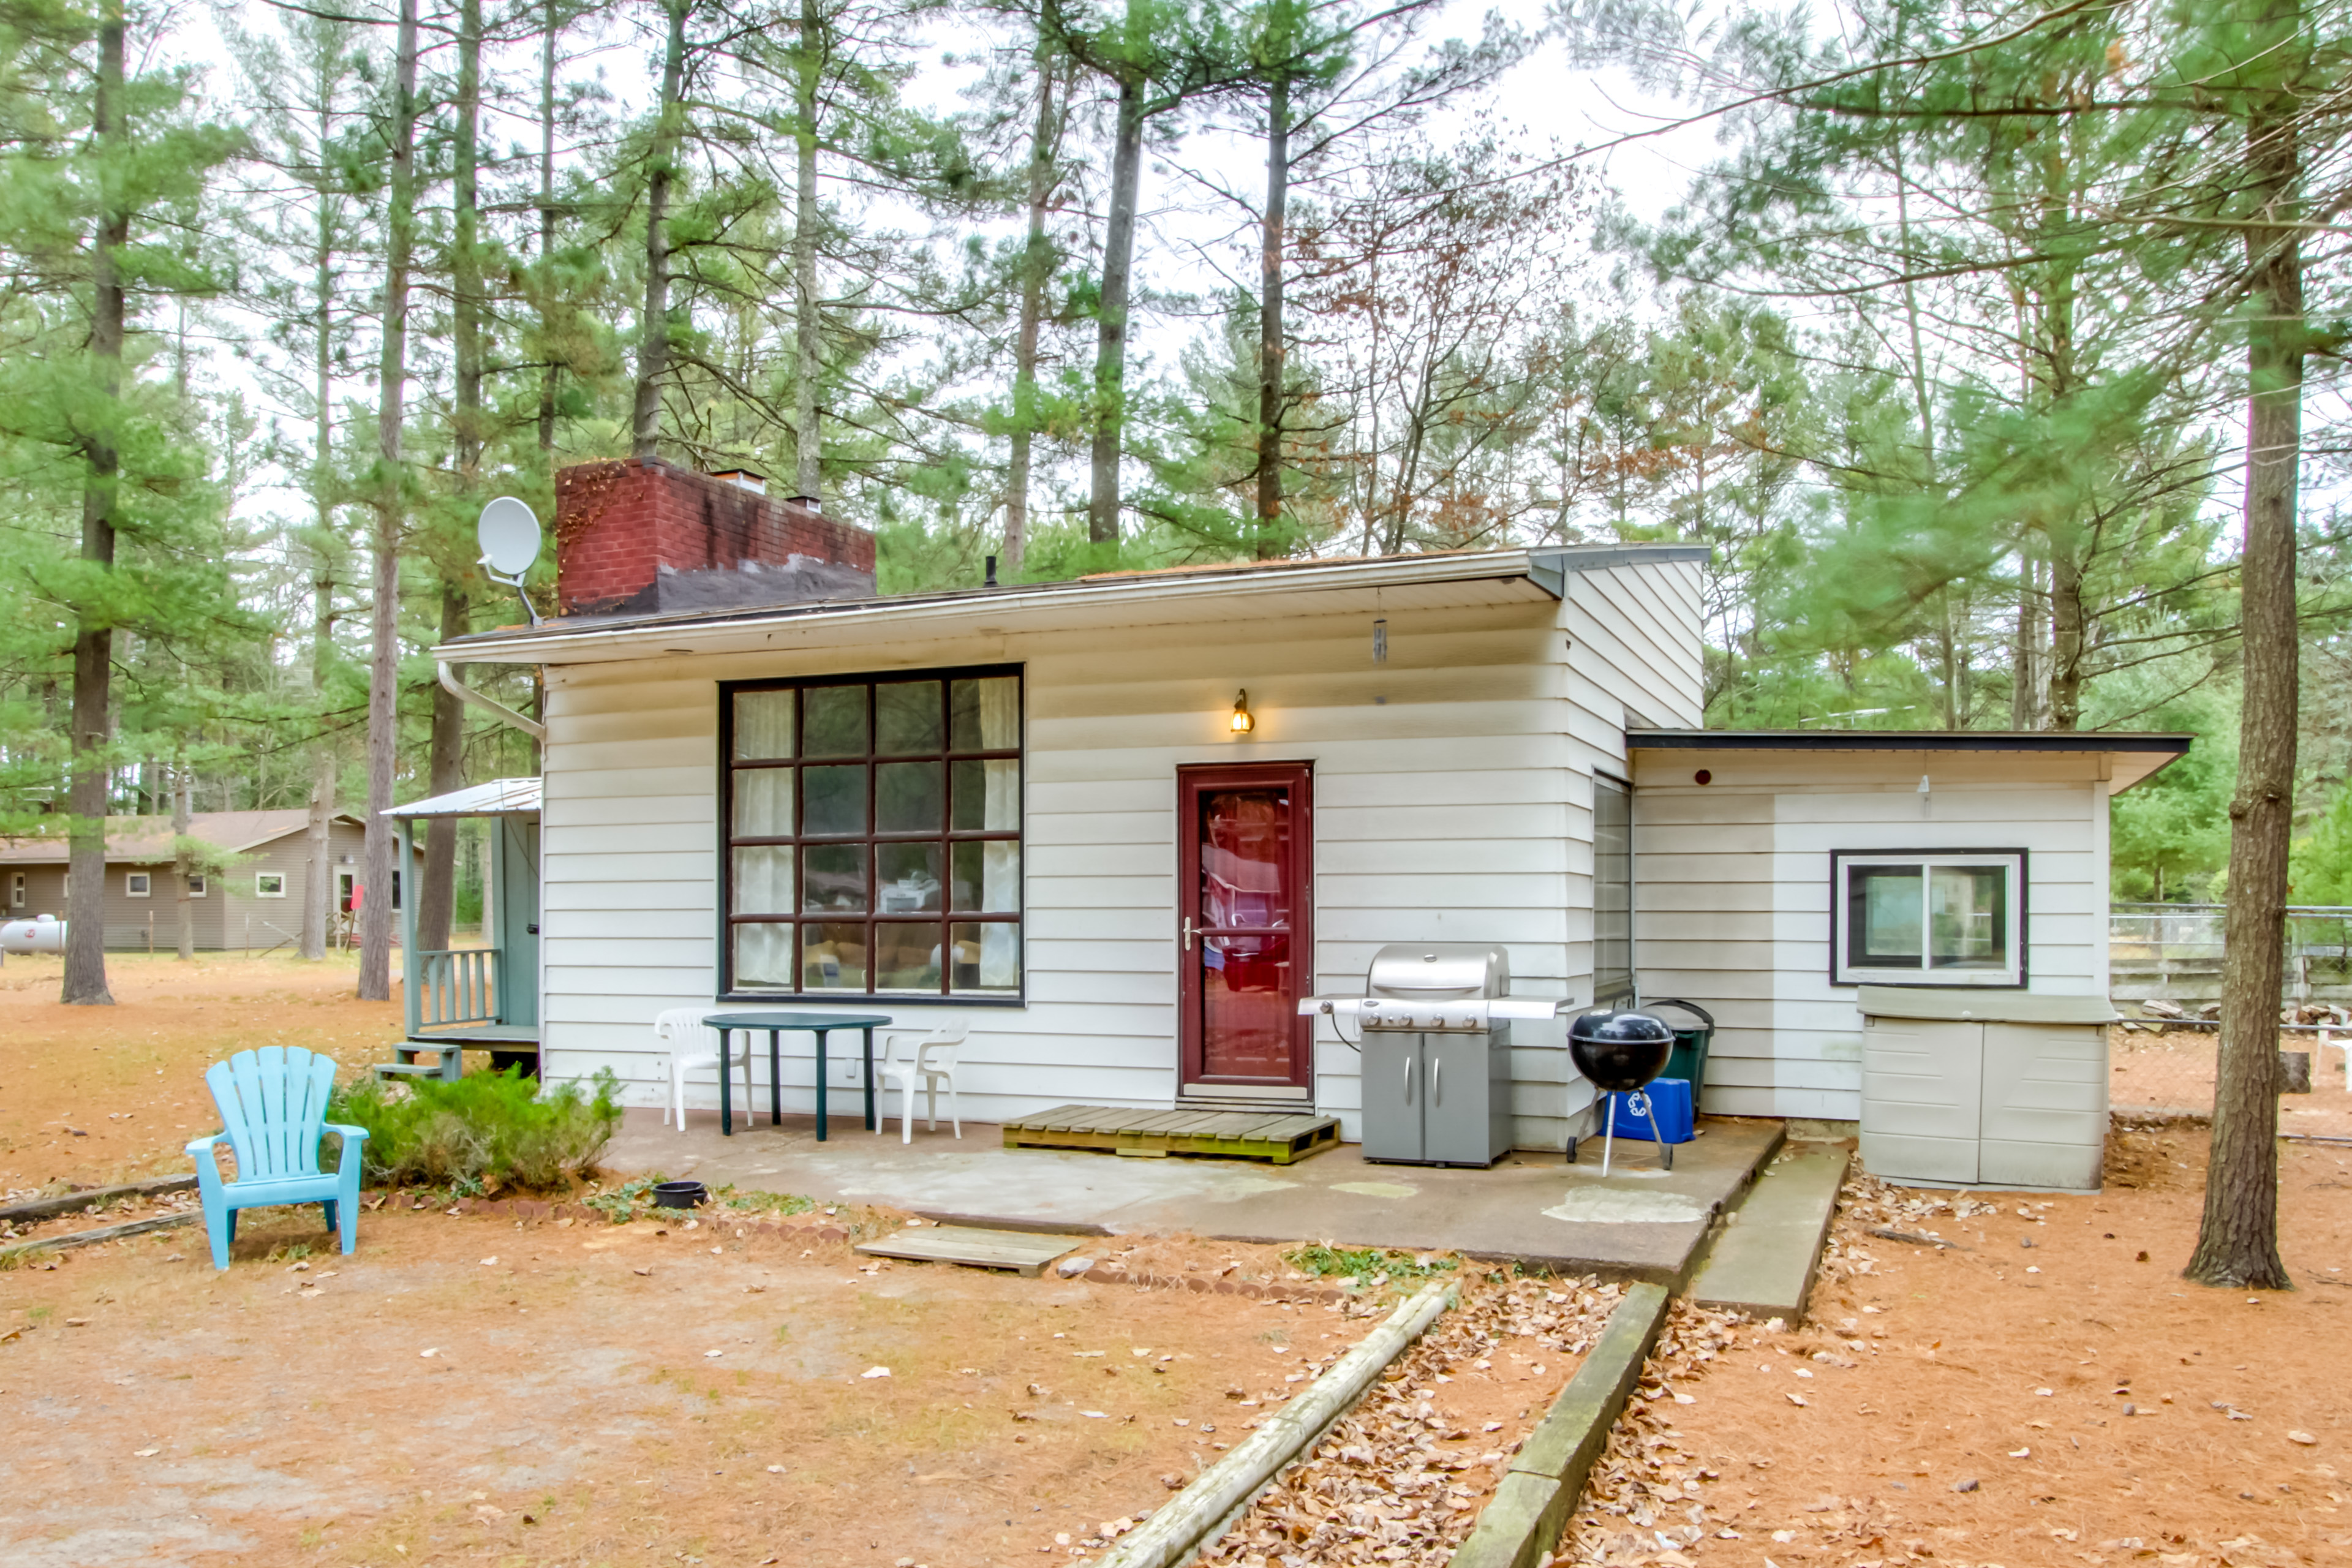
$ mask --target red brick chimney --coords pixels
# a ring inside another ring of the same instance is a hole
[[[557,473],[555,530],[560,613],[563,615],[647,614],[753,607],[814,600],[874,597],[876,545],[871,532],[825,517],[801,498],[788,500],[766,497],[758,476],[739,468],[724,478],[700,474],[658,459],[632,458],[572,466]]]

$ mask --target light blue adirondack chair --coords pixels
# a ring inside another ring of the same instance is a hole
[[[342,1253],[354,1251],[364,1129],[324,1121],[336,1069],[333,1060],[299,1047],[265,1047],[213,1065],[205,1075],[226,1131],[188,1143],[185,1151],[194,1160],[215,1268],[226,1270],[239,1209],[320,1202],[328,1227],[339,1231]],[[342,1136],[339,1170],[322,1173],[318,1163],[322,1133],[331,1130]],[[236,1154],[237,1180],[224,1183],[214,1151],[225,1136]]]

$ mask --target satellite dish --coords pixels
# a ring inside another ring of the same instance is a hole
[[[520,577],[535,563],[541,548],[541,533],[538,520],[527,503],[514,497],[500,497],[488,501],[478,522],[478,540],[482,551],[481,563],[503,578],[510,580]]]

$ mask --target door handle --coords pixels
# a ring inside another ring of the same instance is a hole
[[[1406,1103],[1411,1103],[1412,1088],[1412,1059],[1409,1055],[1403,1062],[1402,1091]]]
[[[1439,1102],[1442,1098],[1442,1058],[1433,1058],[1431,1061],[1431,1100],[1433,1104]]]
[[[1192,952],[1194,938],[1200,933],[1192,919],[1187,916],[1182,922],[1182,931],[1183,951]]]

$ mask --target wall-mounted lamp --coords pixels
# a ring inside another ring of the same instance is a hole
[[[1230,730],[1236,734],[1246,734],[1254,730],[1255,721],[1246,705],[1246,689],[1238,692],[1229,721]]]

